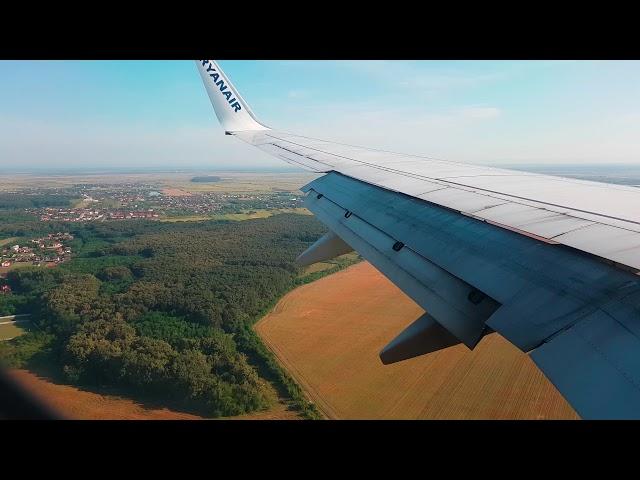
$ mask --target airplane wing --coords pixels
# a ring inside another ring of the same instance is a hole
[[[226,133],[290,163],[324,175],[304,187],[306,206],[331,230],[298,258],[303,264],[325,260],[354,249],[427,311],[380,352],[383,363],[391,363],[461,343],[472,350],[486,334],[495,331],[527,353],[583,418],[640,418],[640,193],[640,189],[459,163],[347,145],[276,131],[260,123],[215,61],[205,60],[196,63],[216,113]]]

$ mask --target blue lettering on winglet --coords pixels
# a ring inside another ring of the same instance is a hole
[[[208,60],[202,60],[202,66],[205,67],[207,72],[213,81],[216,86],[218,86],[221,93],[229,104],[234,110],[236,113],[242,109],[241,105],[238,101],[234,96],[229,87],[225,84],[224,80],[219,72],[217,72],[212,63]]]

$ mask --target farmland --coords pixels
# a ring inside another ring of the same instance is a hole
[[[162,191],[163,194],[169,196],[177,197],[186,196],[191,196],[191,193],[188,192],[180,189],[172,188],[163,188]]]
[[[0,247],[2,247],[6,245],[8,245],[16,240],[19,237],[8,237],[10,238],[0,239]]]
[[[31,263],[16,263],[12,264],[8,267],[0,267],[0,276],[2,276],[7,273],[13,270],[31,267]]]
[[[382,366],[377,353],[403,329],[421,314],[422,310],[369,264],[364,262],[299,288],[285,296],[271,313],[262,319],[254,328],[310,397],[328,418],[351,419],[577,419],[577,415],[559,393],[527,356],[497,334],[488,335],[473,352],[461,345],[389,366]]]
[[[162,222],[188,222],[214,220],[222,220],[241,221],[262,218],[267,218],[274,215],[284,213],[292,213],[306,215],[312,215],[306,208],[281,208],[279,209],[261,209],[238,213],[231,213],[215,215],[189,215],[174,217],[167,217],[159,219]]]
[[[28,322],[14,322],[10,323],[0,323],[0,341],[8,340],[19,336],[25,333],[28,329]]]
[[[211,183],[200,183],[190,181],[199,172],[142,173],[110,173],[71,175],[48,175],[26,174],[0,175],[0,191],[18,191],[35,188],[48,189],[63,189],[82,184],[110,184],[118,187],[124,184],[146,184],[153,185],[158,189],[174,189],[184,192],[192,193],[201,192],[230,192],[235,193],[242,192],[247,193],[284,191],[291,192],[298,191],[301,186],[314,179],[318,175],[305,172],[298,173],[212,172],[200,172],[200,174],[214,173],[220,176],[220,181]]]

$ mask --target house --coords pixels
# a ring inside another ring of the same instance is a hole
[[[11,266],[11,262],[9,261],[3,261],[0,265],[2,267],[9,267]]]
[[[11,293],[11,287],[8,285],[2,285],[0,288],[0,292],[3,293]]]

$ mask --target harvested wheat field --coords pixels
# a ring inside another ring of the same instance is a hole
[[[178,197],[191,196],[193,195],[189,192],[176,188],[163,188],[162,190],[162,194],[166,196]]]
[[[556,389],[542,374],[528,356],[497,334],[489,335],[472,351],[461,345],[389,366],[382,365],[377,352],[422,313],[422,309],[369,264],[364,262],[297,289],[285,296],[273,310],[256,325],[257,332],[327,417],[342,419],[578,419],[577,415]]]

